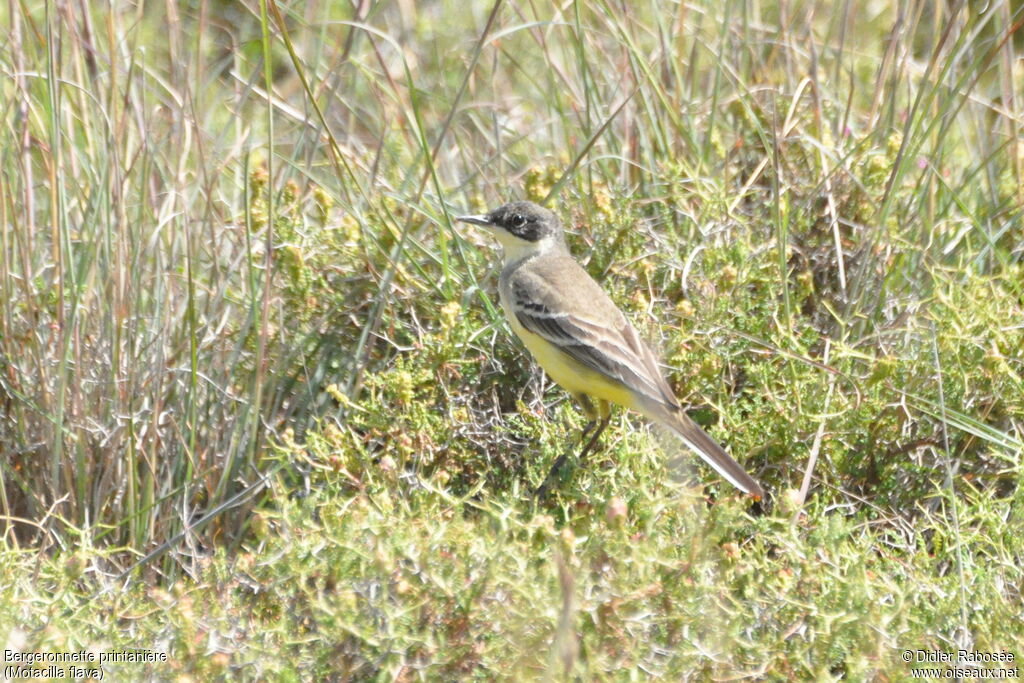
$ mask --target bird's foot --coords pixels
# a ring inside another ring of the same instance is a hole
[[[606,417],[598,422],[592,421],[584,427],[583,436],[585,440],[589,432],[593,431],[577,458],[577,463],[582,463],[586,457],[596,446],[601,435],[609,423],[610,418]],[[540,499],[546,498],[551,488],[568,459],[568,452],[563,452],[556,460],[542,484],[534,491],[535,498]]]
[[[534,497],[539,500],[547,498],[549,492],[551,487],[554,483],[567,460],[567,453],[563,453],[558,457],[542,483],[534,492]]]

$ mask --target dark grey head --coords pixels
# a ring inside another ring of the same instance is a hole
[[[502,243],[507,243],[503,233],[528,243],[536,243],[548,238],[553,238],[557,241],[562,242],[562,229],[560,220],[554,213],[536,204],[526,201],[516,201],[504,205],[487,214],[477,215],[457,216],[456,220],[490,228]]]

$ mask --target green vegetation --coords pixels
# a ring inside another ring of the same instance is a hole
[[[982,6],[714,3],[497,3],[320,3],[4,4],[0,108],[5,112],[0,159],[0,640],[7,651],[167,653],[166,662],[104,664],[114,679],[411,680],[574,678],[905,680],[904,650],[1010,652],[1024,658],[1024,530],[1020,482],[1024,420],[1024,7],[1005,0]],[[563,450],[575,448],[583,419],[508,333],[496,302],[494,244],[449,216],[548,195],[568,226],[571,249],[662,353],[672,382],[697,418],[773,495],[754,506],[621,410],[590,462],[566,475],[551,500],[536,504],[528,494]]]

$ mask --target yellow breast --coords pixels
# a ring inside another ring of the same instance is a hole
[[[572,394],[581,393],[594,398],[601,399],[630,408],[634,408],[634,398],[631,391],[621,383],[580,363],[541,336],[525,329],[519,322],[515,315],[505,307],[503,301],[503,307],[512,329],[546,372],[554,381]]]

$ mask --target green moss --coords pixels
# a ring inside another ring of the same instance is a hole
[[[570,3],[564,12],[541,3],[499,6],[484,40],[482,8],[443,0],[410,16],[404,3],[315,4],[272,18],[265,52],[258,12],[239,3],[150,8],[127,19],[96,3],[83,3],[99,41],[30,3],[4,4],[1,24],[22,29],[0,52],[22,77],[0,87],[24,152],[0,157],[0,274],[1,632],[6,650],[50,651],[152,649],[169,653],[168,662],[107,668],[111,679],[367,680],[624,679],[907,680],[903,649],[1023,651],[1020,607],[1024,496],[1019,487],[1024,389],[1019,149],[1010,145],[1024,99],[1010,66],[1020,42],[999,43],[998,20],[939,43],[943,17],[925,8],[894,33],[895,10],[870,8],[865,16],[710,3]],[[479,212],[513,198],[545,199],[573,161],[578,161],[549,205],[563,217],[573,252],[660,353],[671,385],[692,415],[766,486],[771,498],[754,507],[678,446],[618,409],[597,451],[577,462],[582,415],[511,336],[496,304],[497,256],[487,235],[448,224],[452,212]],[[530,495],[560,455],[571,456],[548,501]],[[812,452],[817,457],[804,500],[800,491]],[[118,573],[156,549],[134,574]]]

